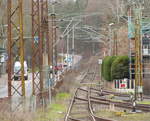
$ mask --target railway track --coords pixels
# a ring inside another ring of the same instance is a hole
[[[65,121],[93,121],[94,119],[90,113],[89,105],[88,100],[88,92],[84,90],[88,90],[88,87],[86,86],[82,87],[84,88],[79,87],[81,88],[77,88],[77,90],[75,92],[74,97],[73,97],[66,116],[65,119]],[[95,73],[90,71],[90,67],[85,74],[83,78],[80,82],[81,86],[86,83],[89,83],[89,81],[93,80]]]
[[[102,104],[107,105],[114,104],[115,107],[118,107],[126,109],[133,109],[133,107],[132,103],[128,102],[120,102],[107,99],[94,97],[89,97],[93,100],[92,101],[98,104]],[[150,105],[138,104],[136,105],[136,109],[140,110],[144,112],[150,112]]]
[[[132,103],[128,101],[129,102],[123,101],[119,102],[121,101],[117,101],[110,99],[106,99],[105,97],[99,96],[98,96],[100,92],[101,91],[92,91],[96,89],[91,88],[91,92],[94,93],[94,94],[95,95],[90,97],[93,103],[102,104],[107,105],[114,104],[114,106],[126,109],[130,109],[131,110],[133,109],[133,105]],[[150,112],[150,105],[146,104],[137,104],[136,107],[136,109],[140,110],[144,112]],[[126,94],[124,94],[113,92],[111,93],[110,91],[106,90],[104,90],[103,93],[104,93],[103,96],[105,95],[105,92],[109,92],[109,94],[114,94],[115,96],[119,96],[123,97],[121,96],[128,97]],[[89,90],[84,90],[87,91]],[[96,95],[97,93],[97,97]]]
[[[88,95],[89,94],[85,91],[84,91],[80,88],[79,87],[76,91],[70,106],[68,112],[66,116],[65,121],[93,121],[92,118],[91,114],[90,116],[89,113],[89,108],[87,99]]]
[[[94,88],[91,89],[94,90],[101,95],[110,95],[111,94],[115,96],[128,97],[130,97],[130,94],[121,93],[108,90],[104,89],[103,88],[102,92],[99,92],[101,91]],[[143,99],[150,99],[150,97],[149,96],[145,96],[144,94]]]
[[[113,104],[116,108],[119,108],[123,110],[127,109],[128,110],[132,111],[133,107],[133,105],[131,102],[119,101],[114,100],[105,98],[105,96],[110,95],[118,96],[128,98],[131,96],[128,94],[124,94],[111,91],[104,89],[101,90],[100,83],[97,81],[101,78],[97,79],[99,75],[98,70],[98,66],[90,65],[92,66],[88,69],[84,75],[84,76],[80,83],[80,87],[76,90],[69,107],[67,113],[65,117],[65,121],[113,121],[115,120],[100,117],[96,115],[96,111],[94,109],[94,105],[100,106],[101,105],[107,106],[108,107]],[[150,112],[150,105],[137,104],[135,108],[144,112]],[[149,97],[144,96],[145,99],[149,99]]]
[[[65,118],[65,121],[113,121],[113,120],[102,118],[95,115],[94,115],[92,107],[92,104],[90,103],[95,103],[99,104],[102,102],[98,101],[97,101],[91,98],[90,93],[90,89],[89,91],[85,91],[85,89],[79,88],[77,89],[72,101],[71,102],[70,106],[68,110],[68,112]]]
[[[97,79],[99,75],[97,72],[98,70],[98,66],[95,66],[91,65],[91,66],[87,71],[84,77],[81,81],[80,84],[82,85],[76,90],[69,107],[65,118],[65,121],[111,121],[113,120],[106,119],[99,117],[98,117],[93,113],[92,104],[90,103],[94,102],[91,100],[91,96],[90,94],[91,90],[91,86],[92,86],[96,87],[97,85],[99,86],[97,82]]]

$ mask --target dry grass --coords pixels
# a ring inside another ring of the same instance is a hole
[[[126,112],[128,113],[113,111],[107,110],[103,110],[99,112],[98,111],[97,116],[105,117],[106,118],[113,119],[115,121],[150,121],[150,113],[134,113]]]
[[[74,92],[74,90],[80,85],[78,85],[80,81],[81,80],[77,77],[80,77],[80,72],[83,72],[89,65],[88,61],[89,61],[89,58],[87,62],[87,60],[84,60],[82,64],[83,65],[79,67],[81,68],[78,68],[77,72],[71,72],[66,74],[68,75],[65,76],[62,84],[60,88],[59,86],[56,90],[57,96],[56,94],[55,99],[53,96],[53,101],[52,105],[48,106],[48,108],[44,110],[46,111],[40,110],[38,110],[34,112],[24,111],[17,111],[13,113],[10,112],[9,109],[6,109],[9,107],[8,102],[3,103],[3,105],[0,101],[0,121],[63,121],[69,104],[70,102],[71,96]]]
[[[30,112],[22,112],[18,111],[14,113],[7,111],[2,111],[1,109],[0,114],[0,121],[35,121],[35,114]]]
[[[36,121],[34,120],[35,118],[35,114],[28,111],[22,111],[24,110],[20,111],[20,109],[18,110],[15,108],[17,110],[13,111],[12,110],[12,106],[10,104],[10,100],[7,98],[6,98],[2,100],[1,98],[0,103],[0,121]]]

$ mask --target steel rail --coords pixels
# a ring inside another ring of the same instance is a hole
[[[124,102],[113,101],[108,99],[99,98],[95,97],[90,97],[97,102],[98,101],[102,102],[100,103],[104,102],[106,104],[113,104],[118,107],[129,109],[132,109],[133,108],[132,103]],[[136,107],[138,109],[143,111],[150,112],[150,105],[137,104]]]
[[[95,121],[114,121],[112,120],[103,118],[95,116],[93,112],[91,103],[94,103],[101,104],[101,101],[93,99],[92,99],[90,94],[88,94],[92,91],[91,90],[89,87],[88,90],[81,88],[77,88],[74,95],[72,99],[66,115],[65,117],[65,121],[71,121],[69,120],[74,121],[82,121],[76,118],[72,118],[70,115],[75,102],[75,101],[79,100],[77,101],[82,101],[87,102],[88,106],[88,110],[89,114],[88,118],[90,118],[90,120]],[[86,77],[87,79],[87,74],[91,73],[90,77],[92,78],[88,78],[88,82],[90,80],[92,82],[93,82],[96,76],[96,73],[95,68],[96,70],[97,68],[98,67],[94,68],[94,70],[95,72],[93,73],[90,72],[90,67],[87,71],[87,72],[84,77],[81,81],[81,82],[85,80]],[[86,92],[87,95],[86,98],[82,98],[78,96],[77,97],[77,93],[82,94],[77,91],[82,91]]]
[[[92,121],[113,121],[113,120],[100,117],[96,116],[93,111],[92,108],[91,100],[90,95],[90,91],[92,90],[88,91],[88,100],[90,113],[94,120]]]
[[[104,89],[106,90],[102,90],[102,93],[105,94],[112,94],[116,96],[129,97],[131,95],[122,93],[116,92],[115,92],[108,90]],[[143,98],[146,99],[150,99],[150,97],[149,96],[145,96],[144,94]],[[99,91],[101,91],[93,88],[91,89],[94,90],[100,93]]]

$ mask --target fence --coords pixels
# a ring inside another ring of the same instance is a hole
[[[121,80],[114,80],[114,84],[116,89],[134,89],[135,85],[135,80],[123,79],[119,79]]]

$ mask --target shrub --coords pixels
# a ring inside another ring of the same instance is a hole
[[[111,71],[111,80],[118,79],[129,78],[129,60],[128,56],[118,56],[112,64]]]
[[[102,68],[102,76],[105,80],[110,81],[111,81],[111,66],[116,57],[117,56],[108,56],[103,59]]]

